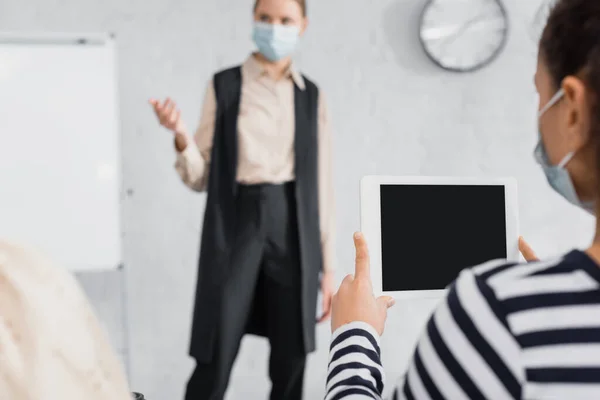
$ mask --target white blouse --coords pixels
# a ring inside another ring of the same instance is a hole
[[[123,369],[83,292],[74,277],[64,269],[55,266],[42,256],[28,249],[0,240],[0,399],[23,400],[130,400],[131,396]]]

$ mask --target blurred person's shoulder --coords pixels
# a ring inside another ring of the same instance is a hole
[[[598,302],[600,298],[600,268],[585,252],[574,250],[562,256],[540,261],[525,263],[509,262],[505,260],[494,260],[462,271],[453,286],[460,296],[463,304],[485,304],[515,335],[542,330],[547,324],[557,324],[562,319],[571,318],[571,312],[579,312],[585,310],[587,305]]]
[[[492,260],[469,270],[479,281],[493,289],[499,299],[505,299],[543,293],[551,293],[565,287],[565,282],[572,278],[577,278],[570,281],[573,289],[577,289],[577,283],[587,287],[593,281],[597,282],[600,277],[600,268],[586,253],[578,250],[574,250],[564,255],[534,262],[523,263],[511,262],[504,260]]]

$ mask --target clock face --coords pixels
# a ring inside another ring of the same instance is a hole
[[[504,8],[499,0],[429,0],[422,15],[420,30],[420,37],[423,47],[430,58],[441,67],[448,70],[460,72],[466,72],[476,70],[488,64],[500,53],[507,39],[508,27],[508,19]]]

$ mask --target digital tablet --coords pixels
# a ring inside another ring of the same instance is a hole
[[[361,179],[360,196],[361,228],[369,247],[373,288],[377,294],[387,294],[396,297],[434,297],[443,295],[446,288],[458,275],[461,270],[495,259],[519,260],[518,240],[519,230],[517,190],[516,181],[511,178],[489,179],[442,177],[404,177],[368,176]]]

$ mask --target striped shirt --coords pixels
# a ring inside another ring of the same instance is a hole
[[[600,399],[600,267],[584,252],[574,251],[559,259],[529,264],[508,264],[504,261],[494,261],[462,272],[430,319],[421,337],[407,371],[395,389],[392,398],[409,400],[464,399]],[[380,357],[379,337],[373,328],[363,322],[354,322],[337,329],[332,337],[326,399],[381,399],[385,379]]]

